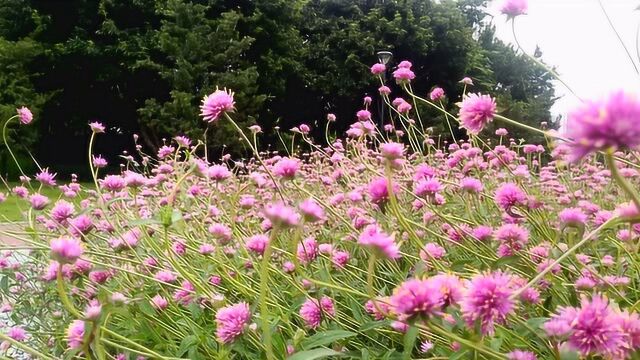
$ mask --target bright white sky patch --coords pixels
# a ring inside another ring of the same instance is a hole
[[[529,0],[529,14],[516,18],[516,34],[525,51],[532,55],[537,45],[541,48],[545,62],[556,66],[563,80],[580,96],[584,99],[600,97],[615,89],[625,89],[636,94],[640,83],[640,79],[602,11],[597,0]],[[604,7],[635,61],[639,62],[636,51],[636,32],[640,17],[640,12],[634,9],[640,5],[640,0],[602,0]],[[489,12],[495,16],[493,21],[497,28],[497,36],[503,40],[514,44],[510,23],[506,23],[506,16],[500,15],[497,8],[501,0],[490,3]],[[552,113],[564,115],[580,102],[563,87],[559,82],[555,82],[557,95],[564,95],[552,108]]]

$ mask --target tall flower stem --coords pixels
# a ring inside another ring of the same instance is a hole
[[[623,190],[632,200],[637,209],[640,210],[640,197],[637,192],[621,175],[616,165],[615,160],[611,152],[606,152],[605,157],[606,161],[610,169],[611,176],[616,182]]]
[[[254,147],[252,143],[244,133],[242,129],[238,125],[227,113],[223,114],[234,127],[251,149],[259,163],[260,163],[272,181],[283,202],[285,198],[274,176],[271,171],[266,165],[262,159],[256,147]]]
[[[259,299],[261,316],[261,325],[264,338],[264,343],[268,360],[276,359],[272,347],[272,338],[271,329],[269,321],[269,306],[267,301],[268,285],[270,276],[269,271],[273,242],[275,241],[277,232],[277,227],[274,227],[271,232],[269,241],[266,245],[263,255],[260,271],[260,295]]]
[[[13,152],[7,140],[6,132],[7,132],[8,125],[11,121],[12,120],[18,117],[18,115],[14,115],[14,116],[8,119],[4,124],[2,134],[3,140],[7,149],[9,153],[16,165],[18,169],[23,176],[26,176],[18,161]]]
[[[75,308],[68,297],[66,293],[63,277],[63,265],[59,264],[56,277],[57,285],[57,291],[61,301],[63,305],[66,309],[70,313],[75,317],[79,319],[82,318],[82,314],[77,310]]]
[[[597,234],[608,227],[609,225],[618,220],[619,218],[613,217],[585,236],[584,235],[583,239],[566,251],[552,263],[548,266],[531,280],[527,284],[516,291],[511,296],[512,299],[515,299],[527,289],[534,285],[551,271],[555,267],[589,241],[593,239]]]

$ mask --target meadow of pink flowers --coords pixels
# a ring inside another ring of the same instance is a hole
[[[463,79],[465,90],[458,115],[449,113],[436,102],[446,95],[439,87],[423,98],[411,92],[410,82],[415,78],[409,61],[402,61],[392,75],[406,92],[392,97],[381,78],[386,66],[375,63],[370,72],[381,80],[380,93],[394,115],[380,130],[374,123],[368,98],[344,137],[314,142],[305,123],[293,129],[305,153],[259,151],[260,126],[242,129],[233,121],[233,92],[219,89],[202,100],[201,115],[212,127],[223,121],[231,123],[254,153],[246,162],[210,158],[201,143],[178,135],[152,156],[139,152],[140,162],[128,161],[120,174],[101,174],[108,161],[92,151],[92,145],[106,129],[101,123],[91,123],[90,166],[96,188],[83,188],[77,181],[61,185],[47,168],[32,176],[23,173],[22,185],[11,188],[8,195],[23,199],[24,230],[8,233],[21,243],[4,247],[0,263],[0,350],[8,358],[61,359],[308,359],[333,358],[368,359],[640,359],[639,269],[640,202],[639,187],[640,99],[621,91],[599,100],[585,102],[570,114],[566,135],[531,128],[499,115],[491,95],[472,93],[472,79]],[[425,130],[415,110],[418,103],[441,109],[450,125],[466,129],[469,139],[447,143]],[[545,134],[548,144],[523,144],[509,138],[509,128],[522,127]],[[512,18],[526,12],[526,1],[507,1],[502,11]],[[34,118],[25,106],[4,125],[3,137],[12,119],[26,127]],[[54,200],[40,194],[42,187],[60,186],[62,197]],[[493,144],[483,135],[489,122],[501,122]],[[326,129],[337,119],[328,113]]]

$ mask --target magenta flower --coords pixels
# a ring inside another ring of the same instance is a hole
[[[53,174],[49,172],[48,168],[44,168],[40,173],[36,174],[35,179],[41,183],[43,185],[51,186],[55,186],[56,184],[55,178],[57,174]]]
[[[506,317],[514,311],[515,303],[510,297],[513,292],[511,285],[512,279],[510,275],[498,271],[493,273],[477,275],[470,281],[464,297],[461,302],[461,309],[463,317],[469,327],[473,328],[478,321],[483,335],[493,335],[495,324],[504,324],[506,321]]]
[[[510,211],[511,207],[516,206],[522,206],[527,204],[527,196],[516,184],[512,183],[504,183],[496,190],[495,195],[495,200],[499,207],[506,211]]]
[[[281,203],[268,204],[264,209],[264,214],[265,218],[269,220],[272,224],[284,227],[292,227],[297,226],[300,220],[300,215],[292,208]]]
[[[407,83],[414,79],[415,79],[415,75],[413,71],[409,68],[405,67],[399,67],[398,69],[393,72],[393,76],[396,81],[396,83],[400,84],[403,83]]]
[[[83,253],[83,246],[80,240],[74,238],[64,237],[53,239],[50,242],[51,257],[55,260],[62,264],[71,264],[75,262]]]
[[[634,96],[626,94],[622,91],[612,93],[607,99],[586,102],[569,114],[568,118],[566,136],[572,139],[570,161],[578,161],[592,152],[599,151],[610,151],[630,149],[636,149],[640,144],[640,128],[638,119],[640,119],[640,101]]]
[[[381,155],[385,158],[389,160],[395,160],[404,157],[404,152],[405,148],[403,144],[394,142],[387,142],[389,143],[384,143],[380,145],[380,149]]]
[[[305,239],[298,244],[296,254],[299,261],[303,264],[307,264],[313,261],[317,257],[318,253],[318,245],[316,241],[313,237],[310,237]]]
[[[358,120],[361,121],[366,121],[371,119],[371,114],[368,110],[362,109],[363,110],[359,110],[356,114]]]
[[[14,340],[22,342],[22,341],[26,340],[27,336],[27,332],[22,328],[18,326],[14,326],[14,327],[9,328],[7,332],[7,335]]]
[[[563,226],[579,227],[583,227],[587,220],[587,215],[579,208],[564,208],[558,215],[559,220]]]
[[[74,349],[80,349],[83,347],[85,330],[85,322],[81,320],[74,320],[69,326],[67,330],[67,341],[69,348]]]
[[[160,311],[166,309],[168,305],[168,301],[163,297],[158,294],[153,297],[150,300],[151,305],[157,310]]]
[[[523,250],[529,239],[529,234],[528,230],[516,224],[505,224],[496,230],[495,237],[501,243],[498,249],[498,256],[502,257],[516,255],[519,251]]]
[[[284,179],[289,180],[293,179],[298,171],[300,167],[300,163],[298,159],[290,158],[282,158],[274,165],[273,170],[276,175]]]
[[[507,358],[510,360],[537,360],[537,358],[535,354],[529,351],[515,350],[507,354]]]
[[[386,69],[385,65],[380,63],[375,63],[377,64],[372,65],[370,70],[373,75],[378,75],[384,73]]]
[[[202,100],[201,111],[201,115],[205,121],[209,122],[209,123],[217,121],[224,112],[233,112],[235,104],[233,97],[233,92],[224,90],[217,90],[210,94],[205,96]]]
[[[439,87],[435,87],[430,93],[429,96],[432,101],[436,101],[441,99],[444,98],[445,93],[443,89]]]
[[[472,93],[466,96],[460,105],[460,110],[458,115],[462,125],[468,132],[475,135],[479,134],[487,123],[492,122],[496,112],[496,105],[495,100],[488,95],[485,95]]]
[[[49,198],[43,195],[37,193],[30,196],[29,199],[31,206],[34,210],[41,210],[45,208],[49,203]]]
[[[567,307],[561,308],[559,313],[553,316],[544,326],[548,335],[555,336],[568,337],[568,345],[579,352],[583,356],[601,356],[607,358],[626,358],[620,354],[625,354],[630,347],[628,334],[623,329],[624,320],[621,314],[611,308],[606,297],[596,294],[590,299],[582,297],[580,308]]]
[[[112,192],[116,192],[120,191],[124,189],[126,185],[125,179],[121,176],[117,175],[108,175],[103,179],[102,179],[100,183],[101,187],[108,191]]]
[[[244,302],[240,302],[240,303],[219,309],[215,317],[217,327],[216,330],[216,336],[218,340],[223,343],[229,343],[234,341],[238,337],[243,334],[245,327],[249,322],[251,317],[250,309],[248,304]]]
[[[325,214],[324,210],[315,200],[311,199],[307,199],[302,202],[298,205],[302,214],[306,221],[313,222],[319,222],[325,220]]]
[[[18,108],[16,109],[19,120],[22,124],[26,125],[30,124],[33,119],[33,115],[31,111],[26,107],[22,106],[24,107]]]
[[[269,242],[269,237],[263,234],[259,234],[250,237],[246,240],[245,245],[248,250],[255,253],[262,256]]]
[[[331,317],[335,316],[335,310],[333,300],[327,296],[323,296],[319,301],[316,299],[308,299],[302,306],[299,312],[299,314],[308,328],[313,329],[318,328],[324,317]]]
[[[370,182],[368,188],[368,192],[371,198],[372,202],[379,205],[387,201],[389,196],[388,188],[387,183],[387,179],[384,177],[380,177],[375,179]],[[392,187],[394,193],[396,192],[398,187],[397,184],[393,184]]]
[[[105,131],[105,126],[101,123],[97,121],[93,121],[95,122],[91,122],[89,125],[93,133],[97,134],[100,133],[104,133]]]
[[[389,236],[380,229],[378,225],[372,224],[365,227],[364,231],[360,235],[358,239],[358,244],[371,248],[380,256],[391,259],[395,259],[400,257],[400,253],[398,245],[395,242],[394,236]]]
[[[507,15],[510,19],[517,16],[526,14],[528,7],[528,0],[504,0],[500,8],[501,13]]]
[[[430,279],[422,280],[412,279],[404,282],[394,290],[393,294],[390,299],[391,306],[394,312],[406,318],[414,318],[418,317],[424,319],[431,317],[440,313],[440,311],[444,304],[444,300],[442,294],[437,286],[438,284]]]

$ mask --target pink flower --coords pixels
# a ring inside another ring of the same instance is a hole
[[[361,121],[366,121],[371,119],[371,114],[368,110],[362,109],[363,110],[359,110],[356,114],[358,120]]]
[[[100,155],[96,156],[93,156],[92,162],[94,167],[99,168],[103,168],[107,166],[108,164],[107,160],[105,159]]]
[[[260,234],[252,236],[246,240],[245,245],[248,250],[253,252],[259,255],[263,254],[269,242],[269,237],[265,235]]]
[[[100,184],[102,188],[108,191],[115,192],[121,191],[125,188],[126,184],[125,180],[122,176],[116,175],[108,175],[103,179],[102,179]]]
[[[400,84],[403,83],[407,83],[414,79],[415,79],[415,75],[413,71],[406,67],[399,67],[398,69],[393,72],[393,76],[396,81],[396,83]]]
[[[97,134],[100,133],[104,133],[105,131],[105,126],[101,123],[97,121],[95,121],[90,123],[89,124],[89,125],[93,133]]]
[[[393,160],[405,157],[404,156],[404,151],[405,149],[404,144],[393,142],[389,142],[387,143],[383,143],[380,147],[380,151],[383,157],[389,160]]]
[[[583,213],[583,211],[579,208],[564,208],[558,215],[559,220],[564,226],[577,227],[583,227],[587,219],[587,215]]]
[[[74,320],[70,325],[67,330],[67,334],[66,335],[69,348],[74,349],[80,349],[83,347],[85,330],[85,322],[81,320]]]
[[[281,203],[276,203],[267,205],[264,209],[264,216],[274,225],[286,227],[292,227],[297,226],[300,220],[300,215],[292,208],[285,205]]]
[[[535,354],[531,352],[527,351],[517,350],[515,350],[507,354],[507,356],[509,360],[537,360],[537,358]]]
[[[373,75],[378,75],[384,73],[386,69],[385,65],[380,63],[375,63],[377,64],[372,65],[370,70]]]
[[[496,230],[495,237],[501,243],[498,249],[498,256],[502,257],[514,255],[523,250],[529,239],[529,232],[524,228],[516,224],[505,224]]]
[[[32,195],[31,195],[29,199],[31,205],[34,210],[41,210],[45,208],[49,203],[49,199],[45,196],[37,193]]]
[[[360,235],[358,239],[358,244],[371,248],[380,256],[392,259],[395,259],[400,257],[399,249],[393,236],[390,236],[385,233],[375,224],[372,224],[365,227],[364,231]]]
[[[22,341],[26,340],[27,336],[27,335],[26,331],[22,328],[18,326],[14,326],[14,327],[9,328],[7,332],[7,335],[14,340],[22,342]]]
[[[425,319],[433,316],[439,314],[444,303],[444,298],[437,283],[429,279],[424,280],[412,279],[404,282],[394,290],[393,294],[390,299],[390,302],[394,312],[408,319],[417,317]]]
[[[205,121],[209,122],[209,123],[217,121],[224,112],[233,112],[235,104],[233,97],[233,92],[224,90],[217,90],[210,94],[205,96],[202,100],[201,111],[201,115]]]
[[[215,318],[217,328],[216,329],[216,336],[218,340],[223,343],[229,343],[234,341],[238,337],[243,334],[245,327],[250,321],[251,315],[248,304],[244,302],[240,302],[240,303],[222,308],[217,311]]]
[[[275,164],[273,169],[275,174],[283,179],[290,180],[294,178],[298,170],[299,170],[300,164],[299,160],[290,158],[282,158]]]
[[[178,146],[186,148],[189,148],[191,144],[191,140],[188,137],[184,136],[175,136],[174,139],[178,145]]]
[[[315,200],[311,199],[307,199],[300,203],[299,208],[306,221],[313,222],[317,222],[325,220],[325,214],[324,210]]]
[[[495,195],[495,200],[498,205],[504,210],[509,211],[511,207],[516,206],[522,206],[527,204],[527,196],[516,184],[512,183],[504,183],[496,190]]]
[[[378,92],[382,95],[389,95],[391,93],[391,89],[388,87],[384,85],[378,88]]]
[[[496,105],[495,100],[488,95],[485,95],[472,93],[466,96],[465,97],[460,105],[459,117],[463,127],[470,133],[475,135],[479,134],[487,123],[492,122],[496,111]]]
[[[464,297],[461,302],[461,309],[463,317],[469,327],[474,327],[476,322],[479,322],[482,335],[493,334],[495,323],[504,324],[508,315],[514,312],[515,303],[510,297],[513,292],[510,285],[512,279],[510,275],[498,271],[493,273],[476,275],[470,282]]]
[[[43,185],[51,186],[55,186],[56,184],[55,178],[57,174],[51,174],[48,169],[49,168],[45,168],[39,173],[35,176],[35,179],[41,183]]]
[[[508,131],[504,128],[499,128],[495,131],[495,135],[500,136],[506,136],[508,135]]]
[[[83,253],[83,247],[81,241],[77,239],[73,238],[65,237],[53,239],[50,242],[51,257],[55,260],[62,264],[71,264],[75,262]]]
[[[504,0],[500,8],[501,13],[506,15],[511,18],[521,15],[526,14],[528,7],[527,0]]]
[[[436,101],[441,99],[444,97],[445,93],[443,89],[439,87],[435,87],[430,93],[429,95],[431,100],[434,101]]]
[[[477,179],[469,177],[465,177],[467,178],[463,178],[460,182],[460,188],[467,192],[472,193],[480,193],[483,189],[483,185],[481,181]]]
[[[19,119],[22,124],[26,125],[30,124],[33,119],[33,117],[32,113],[29,108],[22,106],[24,107],[18,108],[16,109],[18,116]]]
[[[300,242],[297,247],[297,252],[296,254],[299,261],[303,264],[307,264],[313,261],[317,257],[318,253],[318,247],[317,243],[315,239],[311,237],[309,237]]]
[[[334,251],[332,254],[332,258],[331,260],[333,264],[336,268],[341,269],[345,267],[348,262],[350,258],[350,256],[349,252],[343,251]]]
[[[160,281],[167,283],[172,283],[176,281],[177,279],[177,275],[170,271],[166,270],[161,270],[155,274],[154,278]]]
[[[371,198],[372,202],[379,205],[387,201],[389,196],[388,188],[387,183],[387,179],[384,177],[380,177],[371,181],[368,187],[368,192]],[[396,184],[392,184],[392,188],[394,192],[397,191],[398,186]]]
[[[151,304],[155,309],[160,311],[166,309],[168,305],[168,301],[163,297],[158,294],[151,298],[150,302]]]
[[[465,77],[458,82],[466,85],[474,85],[472,79],[469,77]]]
[[[622,91],[612,93],[607,99],[602,100],[585,102],[568,115],[566,136],[572,139],[570,160],[576,162],[592,152],[631,149],[636,149],[640,144],[640,127],[637,120],[640,116],[640,102],[637,97],[626,94]]]
[[[308,299],[302,306],[299,312],[299,314],[308,328],[315,329],[319,326],[324,316],[325,317],[331,317],[335,316],[335,310],[333,300],[327,296],[323,296],[319,301],[316,299]]]
[[[330,114],[327,114],[327,121],[330,122],[335,122],[336,120],[336,115],[332,113],[328,113]]]

